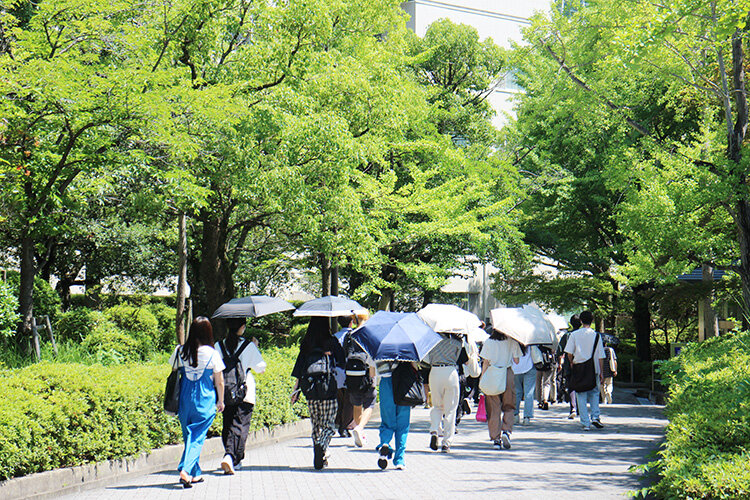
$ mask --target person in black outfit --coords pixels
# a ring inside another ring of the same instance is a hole
[[[292,403],[296,402],[299,394],[298,388],[308,390],[305,394],[307,400],[312,427],[312,437],[314,448],[314,468],[318,470],[323,468],[327,463],[327,450],[331,439],[335,433],[335,419],[338,406],[337,399],[337,387],[334,374],[334,368],[345,366],[345,353],[339,341],[331,334],[329,320],[323,317],[311,317],[306,335],[301,340],[300,351],[292,371],[292,376],[298,378],[291,399]],[[307,381],[311,380],[310,374],[311,368],[314,364],[318,366],[326,366],[326,373],[321,377],[314,377],[316,381],[311,387],[307,384],[302,384],[303,379]],[[317,380],[324,380],[318,384]]]

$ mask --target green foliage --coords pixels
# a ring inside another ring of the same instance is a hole
[[[656,462],[662,479],[653,489],[661,498],[747,498],[750,494],[750,398],[750,332],[742,332],[691,344],[684,348],[679,356],[660,363],[659,371],[669,388],[669,398],[666,410],[669,421],[666,445]]]
[[[77,307],[61,314],[55,326],[55,334],[58,342],[71,341],[82,341],[93,331],[97,323],[97,320],[101,321],[103,317],[100,313],[96,314],[91,310],[85,307]]]
[[[6,404],[0,406],[0,480],[52,469],[129,456],[169,444],[180,443],[182,438],[178,419],[165,415],[162,409],[164,383],[170,368],[164,359],[160,364],[128,364],[109,366],[42,362],[22,369],[0,371],[0,379]],[[294,348],[270,349],[261,351],[269,367],[264,374],[256,375],[257,401],[252,421],[253,430],[295,421],[308,415],[306,404],[298,401],[293,407],[288,401],[294,381],[290,375],[298,350]],[[217,416],[209,436],[220,435],[221,417]]]
[[[92,331],[83,341],[82,347],[94,357],[99,362],[106,365],[130,362],[144,360],[146,352],[143,349],[143,344],[133,336],[119,328],[114,322],[108,321],[102,321],[96,323]]]
[[[125,304],[121,304],[107,309],[104,312],[105,317],[113,323],[117,328],[131,337],[136,341],[137,348],[141,355],[141,359],[145,359],[149,353],[160,345],[161,339],[158,320],[156,318],[148,308],[132,306]],[[176,342],[172,342],[167,345],[174,345]]]
[[[160,351],[169,350],[177,344],[175,324],[176,326],[176,309],[160,302],[155,302],[144,307],[156,318],[158,325],[158,334],[155,340],[155,348]]]
[[[4,282],[0,282],[0,338],[6,338],[11,336],[15,330],[17,324],[21,316],[17,313],[18,305],[18,299],[11,286]]]
[[[34,316],[39,317],[44,315],[48,315],[53,325],[61,311],[61,300],[58,294],[52,288],[49,283],[37,275],[34,279],[34,291],[33,304]],[[8,285],[10,285],[16,297],[19,297],[19,290],[20,276],[18,272],[12,271],[8,273]]]

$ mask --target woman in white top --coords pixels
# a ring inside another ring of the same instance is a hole
[[[178,346],[170,359],[173,369],[181,371],[179,408],[178,415],[182,429],[185,446],[178,468],[180,475],[180,482],[184,488],[191,488],[192,484],[203,481],[200,467],[198,463],[201,451],[207,432],[213,421],[217,412],[224,411],[224,389],[223,370],[225,366],[218,352],[212,347],[214,343],[211,323],[207,317],[201,316],[194,320],[190,327],[187,342],[182,346]]]
[[[514,374],[511,366],[512,362],[517,362],[522,354],[519,343],[513,339],[494,329],[491,337],[485,341],[480,354],[482,361],[482,375],[492,366],[506,370],[506,380],[504,393],[496,395],[485,394],[485,405],[487,417],[487,422],[490,438],[496,448],[510,449],[510,435],[513,429],[513,422],[516,403],[514,385]]]

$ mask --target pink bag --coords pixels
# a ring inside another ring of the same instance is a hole
[[[485,404],[485,395],[481,393],[479,400],[478,406],[476,412],[475,411],[476,420],[480,422],[486,422],[487,418]]]

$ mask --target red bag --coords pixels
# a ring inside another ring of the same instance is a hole
[[[486,422],[487,418],[485,404],[485,395],[481,393],[479,400],[478,406],[476,412],[475,411],[476,420],[480,422]]]

